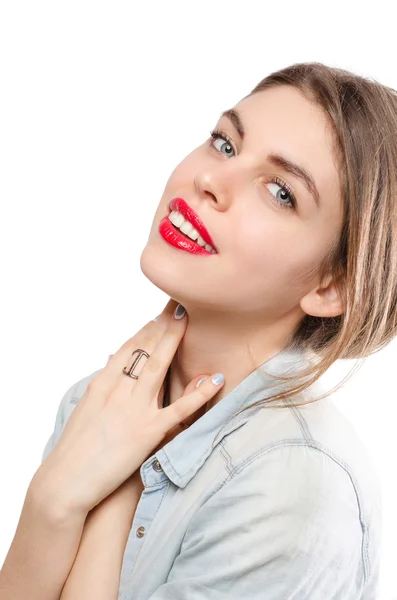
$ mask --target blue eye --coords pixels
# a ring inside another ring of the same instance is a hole
[[[276,195],[270,192],[272,197],[280,208],[289,208],[296,210],[297,206],[296,197],[288,185],[278,177],[272,177],[266,185],[275,185],[279,187],[280,191],[276,193]],[[235,151],[233,143],[230,137],[220,130],[214,130],[210,132],[211,140],[211,146],[217,151],[223,154],[222,148],[227,152],[225,155],[230,157],[234,157]],[[224,140],[218,147],[214,144],[219,140]],[[285,196],[289,197],[289,203],[285,203]],[[233,155],[229,154],[231,150],[234,154]],[[280,192],[281,192],[281,199],[280,198]]]
[[[276,193],[275,199],[282,208],[291,208],[296,209],[296,200],[294,195],[287,184],[283,182],[277,177],[273,177],[267,185],[274,185],[280,188]],[[285,200],[288,200],[289,203],[286,203]],[[284,197],[287,196],[287,198]]]
[[[211,144],[211,146],[215,148],[217,151],[221,152],[220,148],[215,147],[215,142],[219,139],[223,140],[224,144],[220,144],[220,147],[224,146],[228,147],[229,151],[232,150],[234,153],[234,149],[232,141],[227,135],[222,132],[218,130],[214,130],[210,132],[210,134],[212,139]],[[226,154],[226,156],[230,156],[230,154]]]

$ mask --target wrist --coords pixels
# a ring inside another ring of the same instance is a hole
[[[69,523],[72,520],[84,522],[89,511],[85,508],[72,500],[64,491],[64,489],[58,477],[43,463],[37,470],[32,479],[28,488],[27,495],[28,501],[44,516],[55,524]]]

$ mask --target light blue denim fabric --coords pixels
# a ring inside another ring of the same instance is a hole
[[[382,501],[379,482],[363,443],[350,423],[336,407],[331,397],[297,408],[288,400],[275,406],[263,404],[234,417],[236,412],[274,391],[272,378],[261,373],[262,368],[273,373],[289,374],[308,358],[300,351],[284,349],[254,371],[207,413],[144,462],[140,469],[144,490],[137,508],[125,551],[120,579],[119,600],[376,600],[378,594],[381,542]],[[59,406],[53,433],[44,449],[43,460],[55,445],[68,418],[91,380],[101,369],[71,386],[63,397]],[[299,400],[313,398],[323,390],[315,383]],[[232,417],[219,436],[222,425]]]

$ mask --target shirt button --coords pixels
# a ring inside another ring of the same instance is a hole
[[[158,472],[161,472],[162,470],[162,468],[158,460],[156,459],[152,464],[154,470]]]
[[[142,538],[145,534],[145,527],[142,526],[138,528],[136,534],[138,538]]]

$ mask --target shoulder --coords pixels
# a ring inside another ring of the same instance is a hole
[[[244,514],[261,516],[258,527],[266,526],[266,517],[278,515],[279,523],[279,531],[283,538],[298,541],[314,542],[315,537],[321,538],[325,533],[336,541],[343,539],[347,532],[357,540],[361,537],[360,509],[355,488],[348,471],[328,453],[306,444],[284,440],[278,444],[265,447],[248,457],[231,471],[228,479],[211,500],[214,504],[234,501],[243,502],[246,510]]]
[[[236,474],[247,471],[244,477],[248,480],[251,473],[254,478],[255,469],[265,469],[271,478],[283,489],[293,488],[288,492],[294,497],[298,494],[315,494],[319,492],[334,495],[338,490],[345,496],[351,498],[351,507],[355,506],[358,518],[364,526],[369,520],[373,507],[379,503],[381,494],[380,481],[363,442],[346,416],[340,411],[331,397],[302,406],[290,406],[282,408],[263,409],[244,426],[241,434],[232,435],[225,439],[225,446]],[[245,441],[242,448],[238,435]],[[305,483],[305,488],[301,488],[302,479]]]

